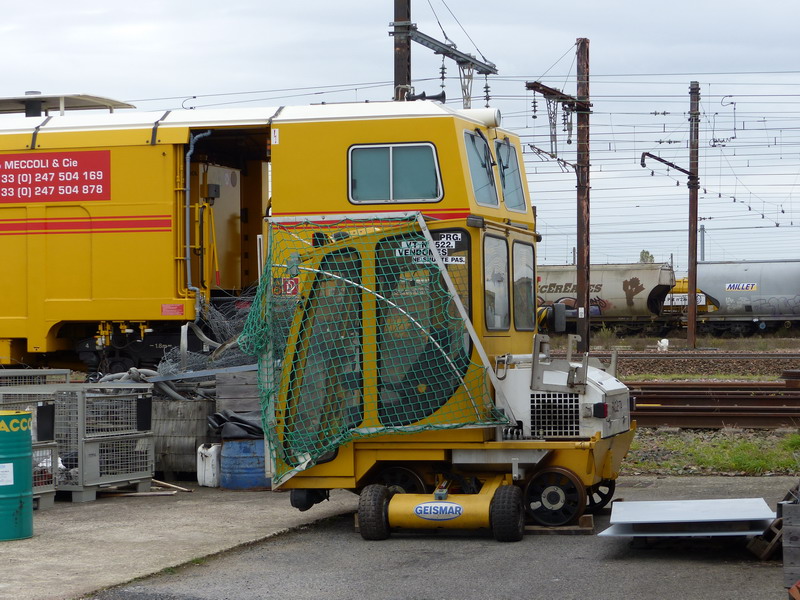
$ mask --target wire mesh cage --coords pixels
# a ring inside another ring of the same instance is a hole
[[[150,384],[133,383],[117,384],[63,384],[55,384],[0,387],[0,407],[9,410],[25,410],[32,413],[34,420],[34,441],[54,440],[57,446],[57,454],[50,459],[53,481],[57,490],[74,492],[73,499],[92,500],[97,487],[150,481],[154,472],[154,442],[151,428],[152,388]],[[40,473],[42,484],[46,479],[46,474]],[[34,479],[37,473],[37,466],[34,460]],[[82,498],[79,493],[89,489]],[[49,420],[48,427],[44,425],[43,420]]]
[[[32,385],[55,384],[69,383],[70,379],[70,371],[67,369],[0,369],[0,386],[15,386]]]
[[[104,385],[74,385],[57,387],[54,392],[55,408],[55,435],[62,465],[57,484],[59,490],[78,491],[88,487],[126,483],[152,478],[154,470],[154,442],[151,428],[152,388],[146,384]]]
[[[33,491],[34,495],[48,492],[55,491],[56,480],[58,471],[58,451],[56,442],[38,442],[33,444],[32,452],[33,462]]]

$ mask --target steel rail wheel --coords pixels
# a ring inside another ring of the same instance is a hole
[[[386,469],[380,472],[378,479],[381,483],[389,488],[391,493],[407,493],[422,494],[426,492],[426,487],[424,482],[420,476],[414,471],[405,467],[394,466]]]
[[[587,504],[586,513],[596,514],[610,502],[615,492],[615,480],[601,480],[601,481],[587,488]]]
[[[513,485],[503,485],[496,490],[490,506],[490,519],[492,532],[495,539],[501,542],[511,542],[520,541],[524,536],[525,514],[522,489]]]
[[[553,527],[565,525],[574,521],[583,513],[586,506],[587,498],[586,488],[576,475],[569,470],[558,467],[544,469],[536,473],[526,485],[524,495],[525,508],[528,514],[540,525]]]
[[[390,529],[388,519],[388,507],[391,496],[388,487],[378,484],[373,484],[365,487],[362,491],[359,498],[358,515],[360,534],[364,540],[386,540],[390,534]]]

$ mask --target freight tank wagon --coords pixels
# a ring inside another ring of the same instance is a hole
[[[701,323],[701,330],[712,334],[729,333],[740,335],[783,328],[800,326],[800,260],[774,260],[770,261],[726,261],[698,263],[697,287],[705,293],[709,302],[718,308]]]

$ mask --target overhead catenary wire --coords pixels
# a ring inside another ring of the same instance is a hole
[[[627,251],[631,260],[636,260],[642,243],[614,240],[614,249],[606,246],[615,236],[603,232],[619,230],[613,224],[639,217],[640,233],[653,239],[653,255],[680,254],[685,243],[682,231],[649,235],[655,229],[667,229],[685,219],[686,181],[681,174],[658,168],[643,170],[638,163],[641,152],[652,152],[679,165],[687,160],[688,78],[699,79],[703,88],[701,111],[700,217],[709,225],[718,222],[747,228],[717,233],[711,252],[721,251],[717,245],[739,232],[744,238],[729,241],[725,256],[761,258],[780,252],[785,256],[800,256],[800,242],[789,235],[800,222],[800,77],[800,71],[747,71],[592,73],[592,217],[593,253],[616,256]],[[559,74],[554,67],[573,50],[572,46],[541,76],[503,74],[491,77],[494,103],[501,108],[505,126],[522,136],[528,184],[540,223],[567,231],[574,226],[574,174],[562,172],[562,166],[526,150],[528,142],[540,146],[550,136],[542,120],[530,120],[531,96],[524,88],[524,82],[538,80],[561,87],[569,79],[566,64]],[[248,92],[198,95],[198,104],[222,106],[308,97],[314,101],[366,99],[367,95],[390,97],[391,82],[363,80],[357,83],[271,90],[254,88]],[[729,137],[721,131],[736,129],[736,140],[714,145],[712,139]],[[737,114],[727,113],[719,101],[732,95]],[[430,72],[431,77],[414,78],[416,85],[440,80],[439,73]],[[573,156],[561,137],[561,157],[569,161]],[[453,85],[457,78],[447,78],[446,85]],[[185,95],[159,102],[182,100]],[[632,211],[644,211],[642,218]]]

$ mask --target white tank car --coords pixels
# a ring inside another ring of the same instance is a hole
[[[703,325],[712,332],[728,331],[732,333],[742,334],[784,327],[800,326],[800,260],[772,260],[768,261],[726,261],[698,263],[697,286],[706,296],[709,302],[718,308]]]

